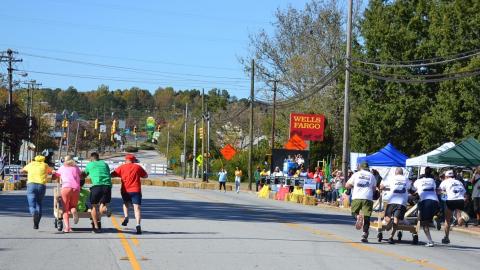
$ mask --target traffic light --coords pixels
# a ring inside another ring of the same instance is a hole
[[[101,133],[98,133],[98,140],[101,140]]]
[[[63,128],[67,128],[69,123],[69,121],[65,118],[62,122],[62,126]]]
[[[136,135],[137,131],[137,126],[134,126],[133,130],[133,134]]]
[[[200,139],[203,139],[203,128],[199,128],[199,135]]]
[[[112,125],[111,130],[111,134],[115,134],[116,132],[116,127],[117,121],[115,120],[114,119]]]
[[[157,125],[157,131],[160,132],[161,126],[159,125]]]
[[[97,130],[98,130],[99,123],[98,119],[95,119],[94,125],[94,129]]]

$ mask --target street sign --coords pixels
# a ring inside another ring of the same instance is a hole
[[[182,164],[183,163],[185,162],[185,157],[182,153],[180,156],[180,160]]]
[[[307,145],[301,137],[295,134],[293,134],[293,135],[289,140],[284,146],[285,149],[290,150],[303,150],[307,148]]]
[[[200,166],[203,164],[203,157],[201,154],[197,156],[196,160]]]
[[[228,143],[225,147],[220,150],[220,152],[222,155],[226,160],[231,160],[234,156],[236,153],[236,149],[235,151],[234,147],[229,144]]]
[[[106,125],[102,124],[99,129],[101,133],[106,133],[107,127]]]

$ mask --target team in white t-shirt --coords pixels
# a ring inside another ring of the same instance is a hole
[[[413,185],[413,190],[416,191],[419,196],[421,202],[422,201],[427,200],[431,200],[438,201],[438,197],[437,193],[435,180],[432,178],[425,178],[425,177],[416,180]]]
[[[352,193],[352,200],[358,199],[373,200],[373,192],[376,186],[376,180],[374,176],[370,171],[366,170],[360,170],[352,175],[350,179],[349,179],[347,183],[353,186]]]
[[[381,184],[384,188],[385,191],[384,194],[387,198],[384,198],[384,200],[388,201],[388,204],[392,204],[407,205],[408,199],[408,192],[411,188],[411,181],[402,175],[395,175],[392,179],[386,180],[382,180]]]
[[[443,181],[442,181],[440,185],[440,189],[446,194],[446,199],[447,201],[460,200],[464,200],[464,196],[466,191],[463,184],[460,181],[453,178],[448,178]]]

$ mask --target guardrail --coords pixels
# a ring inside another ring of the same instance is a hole
[[[137,163],[150,175],[167,175],[167,165],[165,164],[161,164]],[[115,170],[116,168],[125,163],[126,162],[117,162],[108,160],[104,160],[108,165],[111,171]],[[82,160],[77,162],[77,166],[82,170],[86,169],[86,165],[91,161],[83,160]],[[58,169],[60,166],[58,159],[55,164],[55,169]]]

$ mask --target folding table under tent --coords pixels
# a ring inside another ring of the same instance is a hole
[[[460,143],[454,147],[447,150],[441,153],[431,156],[427,157],[427,161],[431,163],[448,164],[456,166],[467,166],[474,167],[480,165],[480,142],[471,137]]]
[[[440,164],[436,163],[428,162],[427,158],[430,156],[436,155],[446,151],[447,150],[455,146],[456,145],[452,142],[448,142],[443,144],[437,148],[425,154],[412,158],[407,159],[406,162],[406,166],[409,167],[423,167],[440,168],[452,166],[451,164]]]

